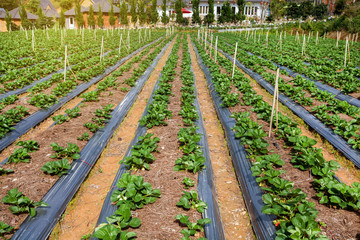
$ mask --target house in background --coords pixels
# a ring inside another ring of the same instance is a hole
[[[244,15],[248,18],[264,19],[271,14],[269,11],[270,0],[245,0]],[[233,13],[238,14],[239,10],[237,3],[237,0],[219,0],[215,0],[214,5],[214,13],[215,19],[218,19],[221,14],[221,9],[224,3],[228,1],[231,7],[232,7]],[[207,0],[200,0],[199,7],[199,15],[202,20],[209,12],[209,5]],[[189,21],[192,17],[193,12],[192,5],[192,0],[183,0],[186,6],[187,7],[182,9],[183,13],[183,17],[189,18]],[[174,12],[174,2],[167,0],[167,16]],[[157,11],[160,18],[162,15],[162,0],[157,0]]]
[[[94,10],[95,23],[97,26],[97,16],[99,11],[99,7],[101,7],[101,10],[103,14],[104,22],[104,28],[110,28],[109,15],[111,9],[111,5],[109,1],[107,0],[82,0],[80,3],[81,7],[81,11],[83,14],[86,29],[88,26],[87,18],[88,18],[90,6],[92,5]],[[75,19],[75,8],[73,8],[65,12],[66,21],[65,22],[65,27],[69,29],[73,29],[77,27],[77,25]],[[119,16],[120,10],[117,6],[113,5],[113,11],[115,16]],[[116,21],[114,26],[119,26],[118,21]]]
[[[53,5],[50,1],[51,0],[41,0],[40,5],[42,9],[43,10],[46,17],[59,18],[60,18],[60,14],[57,11]]]
[[[18,7],[14,9],[8,12],[11,17],[11,21],[18,26],[22,25],[21,24],[20,11],[20,7]],[[5,18],[6,16],[6,11],[0,11],[0,31],[7,31]],[[35,22],[38,17],[38,16],[29,12],[27,12],[27,17],[29,21]]]

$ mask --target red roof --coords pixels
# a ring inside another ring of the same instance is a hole
[[[186,9],[182,8],[182,13],[192,13],[192,12]],[[170,11],[173,13],[175,13],[175,11]]]

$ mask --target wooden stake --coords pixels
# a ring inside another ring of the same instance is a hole
[[[347,55],[348,41],[348,37],[346,37],[345,51],[344,62],[344,69],[346,66]]]
[[[207,36],[207,31],[205,31],[205,50],[206,50]]]
[[[280,70],[278,67],[276,75],[274,91],[273,98],[272,110],[271,114],[270,123],[269,133],[269,137],[271,137],[271,132],[272,128],[273,118],[275,110],[278,111],[278,107],[277,107],[274,105],[278,105],[278,96],[277,98],[278,92],[278,87],[279,71]],[[278,116],[276,112],[276,117]],[[277,125],[276,126],[277,128]]]
[[[67,45],[65,45],[65,49],[64,64],[64,82],[66,79],[66,69],[67,55]]]
[[[338,43],[341,37],[341,32],[337,32],[337,37],[336,48],[338,48]]]
[[[211,45],[210,52],[210,58],[212,56],[212,52],[211,48],[213,47],[213,35],[211,35],[211,42],[210,47]]]
[[[238,42],[236,42],[235,49],[235,51],[233,61],[232,77],[233,78],[234,78],[234,74],[235,66],[236,58],[237,50]]]
[[[303,41],[302,52],[302,56],[304,56],[305,52],[306,38],[304,33],[303,37],[304,35]]]
[[[269,30],[267,31],[266,40],[266,45],[268,48],[268,42]]]
[[[35,41],[34,30],[32,30],[32,50],[35,51]]]
[[[216,36],[215,45],[215,56],[214,60],[215,58],[215,64],[217,61],[217,46],[218,40],[218,36]]]
[[[102,38],[101,48],[100,57],[100,63],[102,61],[103,55],[102,57],[103,49],[103,35]]]

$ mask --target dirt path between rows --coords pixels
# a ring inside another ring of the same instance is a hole
[[[251,226],[250,221],[242,195],[233,167],[230,154],[228,150],[224,133],[218,118],[206,83],[206,79],[197,61],[196,55],[191,44],[189,46],[192,61],[192,65],[196,80],[196,85],[200,107],[202,114],[207,135],[210,152],[211,161],[213,168],[217,195],[217,199],[219,206],[226,239],[254,239],[254,235]],[[191,40],[188,38],[189,44]]]
[[[163,67],[169,55],[174,42],[173,42],[166,51],[163,57],[161,58],[130,111],[120,126],[115,132],[112,138],[100,157],[89,176],[85,181],[80,189],[66,210],[62,218],[56,226],[49,239],[62,239],[66,240],[75,239],[79,239],[84,235],[91,233],[94,229],[102,207],[102,205],[119,167],[119,162],[123,157],[127,150],[135,133],[139,120],[145,108],[159,74]]]

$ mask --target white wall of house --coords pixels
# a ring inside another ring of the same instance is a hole
[[[74,29],[75,27],[75,17],[73,16],[68,16],[67,18],[66,16],[65,24],[65,28],[68,29]]]

